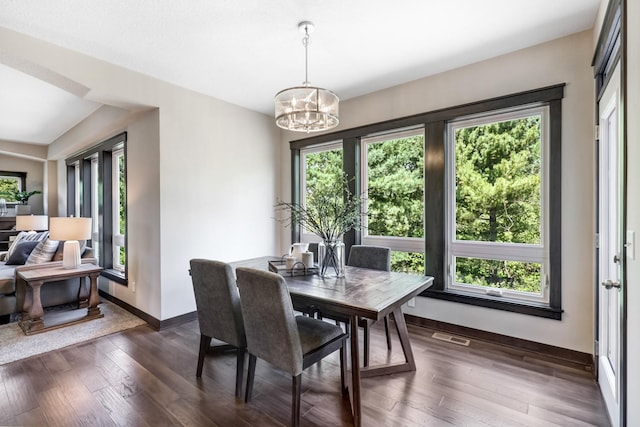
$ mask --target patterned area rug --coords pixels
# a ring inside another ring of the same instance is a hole
[[[12,323],[0,326],[0,365],[21,359],[33,356],[64,347],[145,324],[143,320],[110,302],[102,300],[99,306],[105,317],[29,336],[25,335],[17,323]]]

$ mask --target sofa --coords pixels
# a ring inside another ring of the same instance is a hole
[[[56,241],[48,241],[48,232],[31,234],[30,239],[39,243],[33,247],[24,264],[7,264],[11,250],[0,253],[0,324],[7,323],[11,320],[12,315],[22,312],[27,289],[24,281],[17,279],[17,272],[25,270],[56,266],[62,266],[62,241],[56,247]],[[50,283],[41,288],[41,298],[43,308],[64,304],[73,303],[83,299],[87,299],[89,294],[88,283],[79,279],[71,279],[62,281]],[[82,255],[82,263],[97,263],[92,248],[86,246]],[[38,245],[44,246],[46,241],[50,252],[55,245],[54,253],[50,255],[39,253],[39,257],[31,255]],[[19,249],[24,246],[24,235],[20,232],[13,244]],[[26,263],[29,258],[38,258],[37,263]]]

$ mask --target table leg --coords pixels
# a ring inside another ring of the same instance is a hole
[[[42,281],[31,281],[26,283],[28,288],[25,303],[25,311],[28,305],[28,319],[21,320],[20,325],[24,332],[36,331],[44,328],[43,318],[44,312],[41,301],[40,290],[44,282]]]
[[[358,427],[361,426],[361,406],[360,371],[359,354],[358,331],[358,320],[357,316],[350,316],[350,330],[351,352],[351,363],[352,379],[350,392],[352,409],[354,426]]]
[[[99,275],[99,272],[96,273],[92,273],[88,276],[90,276],[90,284],[89,305],[87,313],[88,316],[97,316],[101,314],[100,310],[98,306],[100,302],[99,297],[97,286],[97,279]]]
[[[416,370],[416,365],[411,346],[410,341],[409,335],[406,323],[404,316],[400,307],[393,311],[394,321],[399,337],[402,349],[409,368],[412,372]]]
[[[394,321],[399,337],[405,359],[405,363],[392,364],[377,366],[369,366],[361,369],[360,376],[363,378],[404,372],[415,371],[416,369],[416,365],[412,350],[408,331],[401,307],[399,307],[393,310]]]
[[[89,305],[89,296],[87,288],[86,277],[79,278],[78,299],[78,308],[87,308]]]

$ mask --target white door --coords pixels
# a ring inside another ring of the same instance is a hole
[[[620,410],[620,348],[621,338],[620,334],[621,296],[620,288],[621,278],[621,261],[620,202],[620,133],[619,129],[620,101],[619,91],[620,85],[619,65],[611,77],[599,104],[600,121],[599,126],[599,204],[598,208],[599,218],[599,300],[598,309],[599,323],[598,380],[613,427],[619,426]]]

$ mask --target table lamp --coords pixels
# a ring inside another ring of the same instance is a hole
[[[50,233],[49,238],[53,240],[64,241],[63,254],[63,268],[68,269],[77,268],[80,264],[80,249],[79,240],[87,240],[91,238],[92,232],[92,218],[70,217],[52,217],[50,220]]]
[[[48,230],[48,215],[17,215],[16,218],[16,231],[41,231]]]

